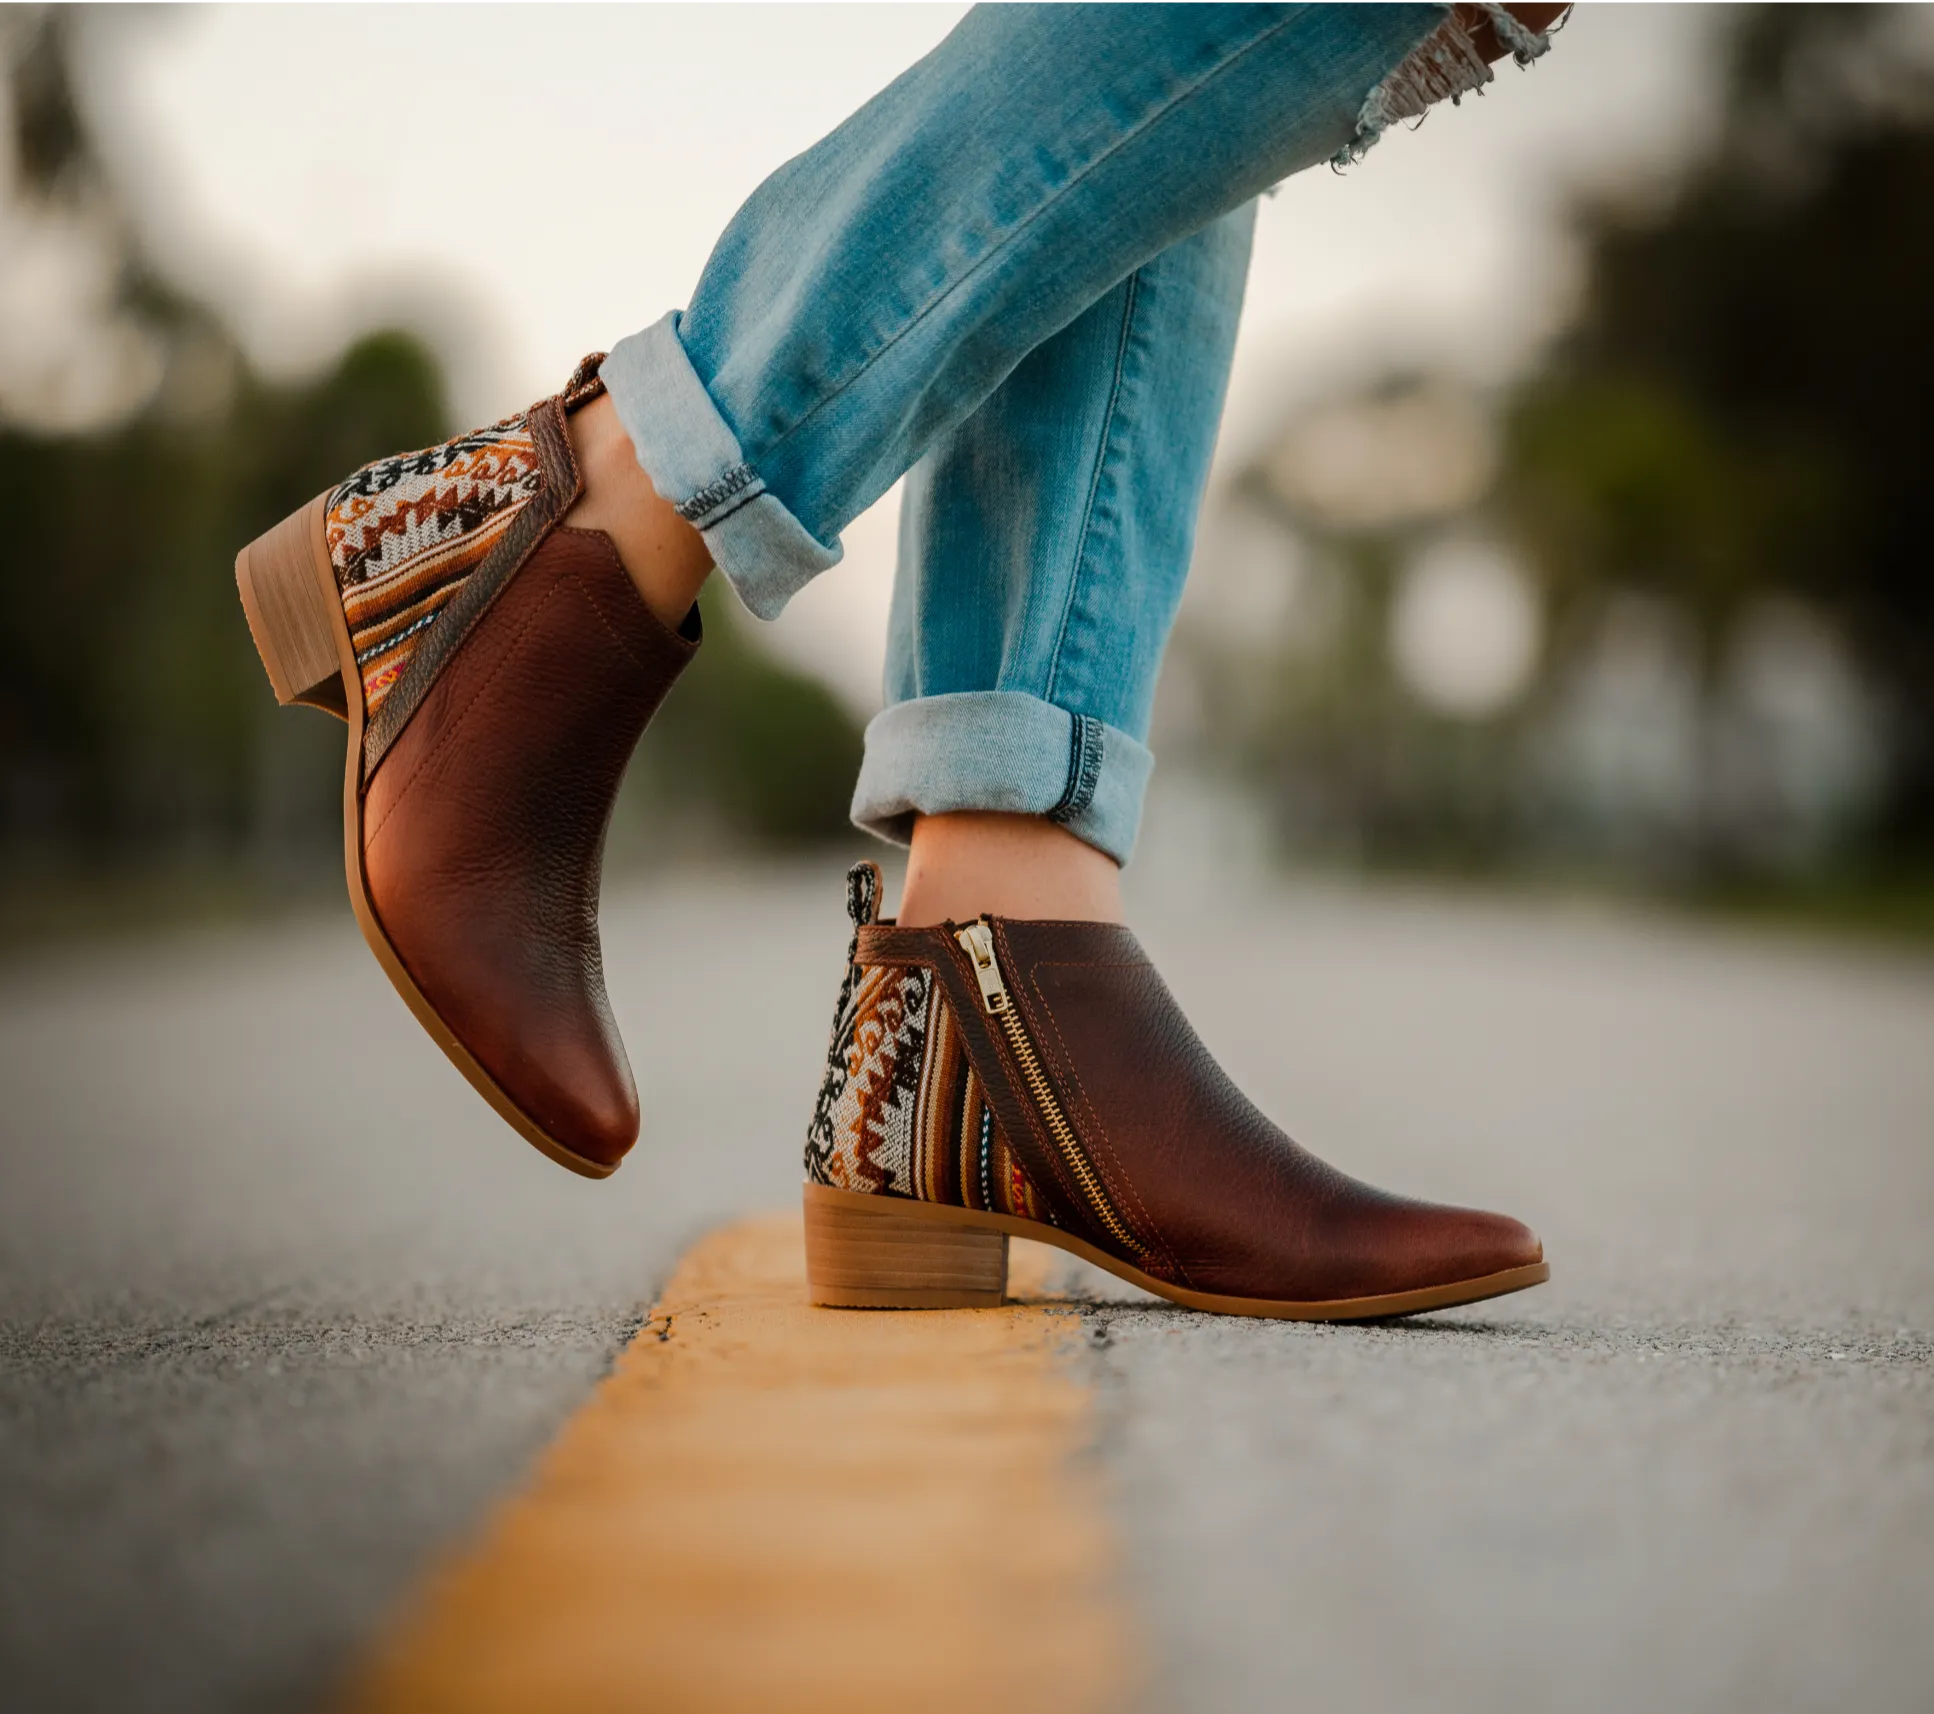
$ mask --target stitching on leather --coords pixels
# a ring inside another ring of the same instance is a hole
[[[479,700],[515,657],[523,639],[567,581],[577,581],[573,573],[569,578],[562,578],[547,591],[536,606],[507,641],[498,660],[412,770],[398,789],[377,825],[365,834],[365,849],[371,847],[397,808],[414,788],[424,773],[453,741]]]
[[[362,768],[367,783],[434,690],[437,680],[473,635],[475,629],[559,521],[554,492],[547,489],[535,496],[509,528],[516,531],[525,515],[536,519],[531,539],[518,550],[512,563],[500,575],[491,571],[490,562],[497,549],[478,566],[442,611],[444,627],[431,631],[365,732]],[[464,594],[475,584],[485,594],[473,613],[463,613]],[[390,730],[383,732],[393,704],[403,712]],[[369,753],[372,736],[383,733],[373,759]],[[533,510],[541,506],[549,508],[548,515]],[[500,549],[511,540],[508,531]],[[477,582],[488,574],[488,583]]]
[[[1000,1035],[985,1015],[976,1013],[975,1026],[987,1040],[995,1065],[1000,1070],[1008,1099],[1014,1102],[1027,1120],[1030,1143],[1039,1148],[1049,1167],[1046,1184],[1061,1200],[1079,1208],[1083,1203],[1078,1190],[1069,1180],[1067,1165],[1052,1143],[1043,1146],[1038,1132],[1043,1128],[1030,1100],[1016,1092],[1014,1078],[1009,1074],[1003,1055]],[[938,952],[945,958],[964,997],[957,1003],[972,1008],[977,988],[967,956],[957,944],[949,941]],[[968,1027],[963,1019],[957,1026],[965,1035]],[[1060,1224],[1050,1218],[1049,1224]],[[992,1088],[989,1084],[991,1106]]]
[[[532,536],[501,575],[492,570],[492,561],[513,540],[510,533],[479,564],[441,612],[444,627],[429,634],[365,733],[362,767],[365,781],[375,772],[433,690],[443,671],[461,650],[486,613],[582,495],[582,476],[570,438],[561,394],[536,402],[526,414],[538,454],[542,486],[511,523],[509,532],[532,526]],[[484,596],[473,612],[464,613],[464,595],[474,585]],[[370,751],[372,738],[381,738],[372,757]]]
[[[1160,1254],[1180,1276],[1183,1284],[1193,1286],[1192,1280],[1177,1258],[1160,1227],[1148,1212],[1126,1171],[1113,1151],[1106,1128],[1086,1091],[1064,1039],[1052,1017],[1043,1008],[1048,1033],[1052,1035],[1064,1066],[1066,1081],[1072,1085],[1093,1128],[1096,1143],[1114,1169],[1110,1189],[1119,1197],[1125,1189],[1127,1202],[1134,1208],[1144,1227],[1153,1237]]]
[[[1181,1274],[1184,1285],[1193,1284],[1174,1255],[1159,1225],[1152,1219],[1113,1149],[1105,1126],[1086,1091],[1073,1058],[1053,1017],[1031,999],[1029,989],[1037,985],[1036,971],[1057,966],[1051,961],[1038,961],[1027,965],[1025,983],[1017,985],[1020,1003],[1038,1037],[1042,1032],[1038,1017],[1043,1017],[1057,1047],[1067,1083],[1071,1084],[1114,1171],[1109,1187],[1118,1198],[1126,1190],[1126,1201],[1135,1209],[1145,1230],[1152,1235],[1162,1257]],[[1012,959],[1012,941],[1003,935],[1004,947]]]
[[[558,517],[560,521],[583,494],[583,480],[569,432],[567,414],[561,394],[533,405],[530,415],[534,426],[541,420],[544,428],[556,439],[568,482],[568,490],[557,484],[551,484],[558,497]],[[545,450],[539,436],[540,451]]]
[[[584,581],[581,574],[574,570],[559,574],[558,588],[567,582],[574,583],[583,591],[599,624],[630,662],[641,671],[651,671],[656,664],[641,657],[626,638],[616,629],[593,587]],[[565,527],[555,533],[573,535],[589,539],[602,545],[618,572],[628,580],[630,575],[624,572],[621,558],[605,532]]]
[[[524,637],[550,603],[565,588],[574,587],[583,594],[592,611],[593,618],[635,668],[645,673],[655,669],[656,663],[641,658],[612,623],[595,590],[577,570],[562,571],[536,607],[505,645],[504,654],[401,786],[377,825],[366,833],[366,845],[371,845],[399,804],[468,717],[475,702],[515,656]],[[561,527],[552,534],[569,534],[600,541],[622,575],[622,562],[604,532]]]
[[[1043,998],[1041,1008],[1072,1082],[1076,1085],[1130,1200],[1154,1234],[1164,1254],[1182,1273],[1184,1284],[1192,1283],[1158,1225],[1142,1203],[1131,1179],[1113,1152],[1111,1143],[1075,1066],[1074,1058]],[[1028,966],[1028,980],[1038,990],[1038,972],[1052,968],[1083,969],[1150,969],[1149,960],[1132,964],[1099,961],[1041,960]]]
[[[540,452],[548,455],[547,464],[554,458],[561,461],[561,473],[546,469],[547,483],[557,498],[560,519],[580,496],[582,477],[576,459],[561,398],[555,395],[533,406],[530,415]],[[560,473],[565,479],[562,483],[551,478]]]
[[[1050,1017],[1049,1028],[1081,1104],[1113,1167],[1110,1189],[1122,1194],[1115,1181],[1126,1188],[1126,1200],[1135,1210],[1144,1229],[1153,1235],[1159,1253],[1186,1286],[1194,1289],[1193,1280],[1146,1209],[1114,1151],[1084,1086],[1073,1072],[1073,1059],[1059,1030]],[[859,960],[865,965],[900,968],[919,966],[934,968],[934,956],[911,953],[868,955]],[[1149,961],[1145,958],[1138,961],[1112,962],[1044,961],[1029,965],[1029,971],[1052,967],[1148,969]],[[1077,1207],[1083,1206],[1078,1190],[1065,1180],[1065,1164],[1052,1146],[1044,1152],[1054,1169],[1054,1187]],[[956,965],[956,975],[963,975],[965,955],[949,944],[933,950]],[[1031,1005],[1025,988],[1017,995],[1030,1021],[1039,1031],[1035,1008]],[[1003,1065],[996,1035],[982,1020],[983,1031],[994,1045],[996,1062]],[[963,987],[972,991],[971,970],[964,971]],[[1056,925],[1090,927],[1094,924],[1068,921]],[[1013,958],[1011,942],[1003,937],[1009,957]],[[1031,1113],[1031,1104],[1022,1100],[1022,1109]]]

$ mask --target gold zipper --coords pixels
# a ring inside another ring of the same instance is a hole
[[[1113,1208],[1097,1174],[1060,1105],[1010,995],[996,957],[992,928],[985,917],[956,931],[955,939],[970,958],[987,1013],[999,1020],[1040,1115],[1098,1218],[1118,1243],[1138,1255],[1142,1249]]]

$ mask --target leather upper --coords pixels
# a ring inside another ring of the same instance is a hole
[[[362,858],[366,893],[384,933],[423,996],[500,1089],[561,1146],[594,1164],[614,1165],[636,1140],[640,1118],[636,1089],[606,994],[597,921],[602,854],[610,814],[627,762],[644,727],[699,643],[696,608],[681,635],[667,630],[645,607],[607,535],[559,526],[577,484],[572,469],[554,486],[544,525],[500,586],[462,618],[461,644],[434,658],[434,676],[415,686],[409,719],[390,737],[362,787]],[[563,441],[561,404],[548,400],[551,445]]]
[[[1239,1297],[1316,1301],[1381,1295],[1490,1275],[1543,1259],[1536,1235],[1510,1217],[1401,1198],[1356,1181],[1298,1146],[1242,1095],[1204,1047],[1130,930],[1114,924],[992,920],[1005,981],[1054,1092],[1141,1254],[1128,1254],[1093,1214],[1027,1087],[1009,1041],[983,1009],[966,955],[946,928],[861,927],[856,947],[860,964],[924,962],[945,982],[967,1051],[989,1089],[989,1101],[1031,1176],[1053,1201],[1054,1221],[1164,1280],[1195,1290]]]

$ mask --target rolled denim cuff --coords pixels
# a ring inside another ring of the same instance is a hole
[[[870,722],[865,732],[865,751],[851,811],[855,825],[886,840],[907,844],[916,815],[960,811],[997,811],[1045,816],[1124,865],[1133,851],[1153,758],[1145,746],[1122,730],[1019,692],[966,692],[918,698],[889,706]]]
[[[642,466],[658,493],[703,534],[713,561],[751,612],[762,619],[775,619],[795,592],[842,557],[840,543],[821,544],[767,488],[693,367],[677,334],[677,311],[617,343],[599,371]]]

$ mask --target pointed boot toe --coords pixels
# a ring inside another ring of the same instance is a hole
[[[608,1171],[615,1168],[636,1142],[640,1127],[640,1107],[635,1085],[622,1043],[606,1017],[602,1030],[587,1020],[573,1027],[531,1031],[519,1056],[504,1058],[506,1090],[543,1128],[548,1137],[569,1150],[576,1160]]]
[[[1353,1193],[1331,1206],[1325,1222],[1326,1241],[1339,1256],[1349,1257],[1344,1271],[1358,1283],[1388,1294],[1428,1292],[1448,1281],[1480,1281],[1497,1277],[1516,1277],[1538,1268],[1544,1260],[1541,1242],[1527,1226],[1511,1217],[1486,1211],[1394,1198],[1345,1178]]]
[[[236,571],[253,636],[279,700],[330,707],[351,729],[343,797],[348,888],[367,942],[413,1014],[467,1079],[521,1135],[559,1163],[592,1178],[610,1173],[638,1135],[638,1098],[605,990],[597,917],[603,847],[613,802],[638,737],[700,642],[696,610],[672,633],[645,608],[608,537],[562,524],[582,489],[565,419],[602,390],[590,358],[563,392],[519,416],[420,453],[376,461],[242,551]]]
[[[1499,1273],[1534,1268],[1544,1262],[1543,1245],[1536,1233],[1523,1223],[1507,1215],[1462,1210],[1470,1223],[1468,1246],[1457,1265]]]

